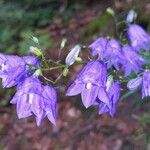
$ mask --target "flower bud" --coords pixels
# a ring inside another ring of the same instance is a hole
[[[62,50],[65,46],[67,42],[67,39],[65,38],[63,38],[61,43],[60,47]]]
[[[131,23],[137,18],[137,14],[134,10],[130,10],[128,14],[126,19],[127,23]]]
[[[68,68],[64,68],[63,72],[63,76],[66,77],[68,75],[69,71],[69,69]]]
[[[37,37],[32,36],[32,39],[35,43],[39,44],[39,41]]]
[[[36,47],[30,46],[29,51],[35,55],[39,57],[42,56],[42,52],[41,49],[40,49]]]
[[[115,16],[115,13],[113,9],[109,7],[106,9],[106,11],[107,13],[112,16]]]
[[[76,57],[75,61],[78,62],[82,62],[82,58],[80,57]]]
[[[33,75],[33,76],[37,77],[41,75],[42,75],[42,73],[41,69],[37,69]]]
[[[70,66],[75,62],[77,57],[78,57],[79,53],[80,53],[81,47],[80,45],[77,45],[73,47],[67,56],[65,61],[68,66]]]

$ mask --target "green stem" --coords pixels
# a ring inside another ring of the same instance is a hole
[[[62,65],[58,66],[50,68],[44,68],[40,69],[43,71],[48,71],[55,70],[61,68],[65,68],[67,66],[65,65]]]
[[[42,59],[45,64],[48,69],[49,67],[49,66],[46,59],[44,55],[42,53]]]

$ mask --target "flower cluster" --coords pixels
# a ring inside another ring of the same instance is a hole
[[[127,86],[129,90],[134,90],[142,85],[142,98],[150,96],[150,61],[147,61],[142,54],[142,52],[148,52],[150,58],[150,36],[143,28],[136,24],[131,24],[133,17],[136,18],[136,13],[135,15],[132,11],[129,17],[128,15],[127,43],[123,44],[117,39],[110,39],[103,37],[99,38],[88,46],[91,50],[92,59],[86,63],[81,71],[73,82],[68,89],[66,93],[67,96],[72,96],[76,95],[81,94],[82,104],[87,108],[91,106],[98,106],[98,113],[100,114],[109,113],[112,118],[115,114],[117,105],[119,100],[122,80],[124,78],[130,77],[133,73],[136,74],[136,78],[127,81]],[[0,54],[0,77],[2,80],[2,84],[3,88],[10,88],[16,85],[16,92],[10,103],[17,105],[17,112],[18,118],[25,118],[33,115],[36,119],[37,126],[40,126],[42,121],[46,116],[52,124],[56,125],[56,109],[57,97],[56,92],[52,85],[45,85],[39,78],[40,75],[46,80],[50,82],[55,83],[44,76],[43,77],[42,70],[49,71],[61,68],[63,69],[61,74],[56,80],[62,76],[67,76],[70,67],[77,61],[81,63],[82,59],[78,56],[80,55],[82,46],[77,44],[68,54],[65,60],[65,64],[61,64],[60,61],[54,63],[56,67],[50,67],[43,54],[41,50],[35,47],[30,46],[30,50],[35,56],[24,56],[22,57],[11,55]],[[62,49],[64,46],[64,41],[60,48]],[[97,59],[93,56],[98,56]],[[43,68],[44,65],[48,68]],[[45,65],[41,64],[45,62]]]
[[[78,95],[76,94],[81,94],[82,102],[86,108],[93,105],[99,105],[99,115],[108,112],[112,116],[114,116],[116,110],[116,106],[118,102],[120,95],[120,81],[113,81],[113,77],[109,75],[108,71],[112,68],[118,71],[123,71],[125,77],[130,75],[132,72],[137,74],[143,72],[143,76],[138,77],[128,82],[127,87],[131,90],[137,88],[142,83],[142,97],[150,96],[150,71],[148,70],[144,71],[143,67],[141,67],[147,63],[145,60],[140,54],[141,51],[150,51],[150,36],[145,32],[143,28],[136,24],[130,24],[127,30],[127,35],[129,42],[123,46],[117,39],[109,39],[102,37],[99,38],[91,44],[90,43],[89,48],[93,50],[91,53],[93,56],[98,55],[98,59],[94,61],[93,60],[88,62],[81,71],[75,80],[70,86],[67,91],[66,95],[71,96]]]
[[[24,118],[29,116],[34,115],[36,119],[37,125],[40,126],[42,120],[47,116],[50,121],[55,125],[56,123],[56,93],[55,89],[51,86],[46,85],[46,86],[43,85],[35,74],[35,68],[38,68],[40,65],[40,60],[36,57],[32,56],[28,56],[20,57],[12,55],[8,55],[0,54],[0,78],[2,78],[2,83],[4,88],[9,88],[15,86],[17,86],[17,91],[13,98],[12,97],[11,103],[17,105],[17,112],[18,118]]]

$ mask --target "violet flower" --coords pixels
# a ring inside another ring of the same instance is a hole
[[[126,76],[127,76],[134,71],[135,72],[139,72],[141,70],[141,66],[145,63],[145,60],[134,51],[132,47],[128,45],[124,45],[122,49],[122,55],[123,53],[122,58],[121,60],[120,58],[120,62],[121,62],[125,77]]]
[[[138,77],[134,79],[131,79],[127,84],[128,89],[130,90],[134,90],[140,86],[142,86],[142,98],[149,96],[150,96],[150,71],[148,70],[146,70],[143,74],[143,75]]]
[[[89,48],[93,49],[92,50],[92,55],[94,56],[98,54],[102,60],[105,56],[105,53],[107,45],[108,39],[101,37],[99,38],[91,44],[90,43]]]
[[[27,74],[30,73],[29,66],[29,65],[34,66],[38,66],[39,62],[37,58],[32,56],[18,57],[19,56],[9,55],[0,54],[0,78],[2,78],[2,84],[4,88],[9,88],[16,85],[22,80],[29,75]]]
[[[145,50],[150,50],[150,35],[147,33],[146,32],[142,27],[136,24],[133,24],[129,26],[127,33],[128,38],[130,41],[132,47],[137,51],[142,50],[140,49]]]
[[[47,116],[50,121],[55,125],[56,125],[56,93],[55,89],[51,86],[43,86],[38,78],[30,77],[26,78],[24,81],[17,86],[17,91],[12,100],[11,101],[12,104],[16,104],[17,106],[17,114],[19,119],[21,118],[25,118],[30,116],[33,115],[35,116],[37,124],[37,126],[40,126],[43,119]]]
[[[104,113],[109,112],[109,114],[113,117],[116,111],[116,107],[119,100],[120,94],[120,87],[118,83],[116,82],[114,82],[110,88],[109,88],[107,92],[110,100],[111,106],[110,108],[104,103],[100,100],[102,99],[98,99],[99,107],[99,114],[103,114]]]
[[[107,64],[107,68],[112,68],[110,67],[114,66],[116,70],[119,70],[120,58],[122,54],[121,49],[121,47],[119,41],[115,40],[116,39],[112,39],[108,41],[106,49],[106,60],[108,61]]]
[[[88,47],[92,49],[92,55],[94,56],[98,54],[101,60],[103,60],[107,62],[107,68],[111,68],[110,67],[114,66],[116,70],[119,70],[120,59],[121,51],[121,47],[119,41],[118,41],[115,39],[107,40],[109,39],[103,38],[99,38]]]
[[[104,87],[105,87],[106,82],[107,72],[106,67],[102,61],[91,61],[87,63],[81,71],[75,80],[68,89],[66,95],[68,96],[72,96],[76,95],[81,94],[82,101],[85,107],[87,108],[92,105],[94,104],[95,100],[97,97],[101,97],[103,102],[107,104],[110,107],[108,95],[107,94]]]

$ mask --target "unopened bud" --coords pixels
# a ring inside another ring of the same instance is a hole
[[[70,66],[75,62],[77,57],[78,57],[81,50],[81,47],[78,43],[78,45],[74,46],[71,50],[67,56],[65,61],[68,66]]]
[[[115,12],[114,11],[112,8],[108,7],[106,10],[106,12],[112,16],[115,16]]]
[[[76,57],[75,60],[77,62],[82,62],[82,58],[80,57]]]
[[[137,14],[134,10],[130,10],[128,14],[126,19],[127,23],[131,23],[137,18]]]
[[[68,75],[69,71],[69,69],[68,68],[64,68],[63,72],[63,76],[67,77],[66,76]]]
[[[37,77],[41,75],[42,75],[42,73],[41,69],[37,69],[33,75],[33,76]]]
[[[62,50],[65,46],[67,42],[67,39],[65,38],[63,38],[61,43],[60,47]]]
[[[42,52],[41,49],[40,49],[36,47],[30,46],[29,51],[30,49],[30,52],[37,56],[42,56]]]
[[[35,43],[39,44],[39,41],[37,37],[32,36],[32,39]]]

